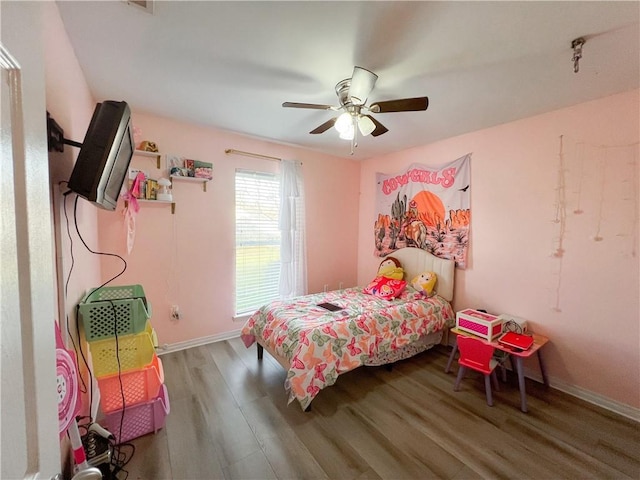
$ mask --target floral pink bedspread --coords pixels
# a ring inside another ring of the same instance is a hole
[[[290,364],[285,386],[289,392],[289,403],[296,398],[305,410],[320,390],[335,383],[339,375],[363,365],[368,358],[379,353],[397,349],[417,340],[421,336],[453,326],[455,318],[451,305],[439,296],[428,298],[409,287],[397,299],[387,300],[363,293],[360,287],[308,295],[288,301],[275,301],[264,306],[249,318],[241,332],[241,337],[247,347],[253,344],[257,336]],[[331,312],[317,305],[324,302],[328,302],[340,306],[342,310]]]

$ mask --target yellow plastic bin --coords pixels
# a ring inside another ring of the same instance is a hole
[[[89,343],[93,368],[93,374],[98,378],[143,368],[152,362],[157,342],[157,336],[148,321],[144,330],[141,334],[125,335]]]

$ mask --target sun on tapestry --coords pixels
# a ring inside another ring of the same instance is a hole
[[[471,153],[452,162],[436,167],[412,163],[405,172],[393,175],[376,173],[376,209],[377,217],[374,228],[375,240],[375,255],[382,257],[400,248],[412,246],[424,249],[440,258],[453,259],[459,268],[466,268],[470,219],[470,165]]]

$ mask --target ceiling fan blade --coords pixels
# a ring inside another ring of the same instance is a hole
[[[338,117],[334,117],[321,125],[317,127],[313,130],[308,133],[313,134],[319,134],[324,132],[331,128],[335,123]]]
[[[428,97],[416,97],[418,98],[399,99],[374,103],[369,108],[370,111],[374,113],[401,112],[410,111],[422,111],[427,109],[429,104]]]
[[[329,110],[334,108],[333,106],[329,105],[314,104],[304,103],[289,102],[285,102],[281,105],[286,108],[301,108],[314,109]]]
[[[364,105],[369,95],[373,89],[378,77],[375,73],[361,67],[355,66],[351,79],[348,96],[353,104],[358,105]]]
[[[363,116],[368,118],[375,124],[375,128],[371,134],[374,138],[385,133],[388,132],[388,129],[374,118],[370,115],[365,115]]]

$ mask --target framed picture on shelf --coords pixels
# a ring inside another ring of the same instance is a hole
[[[184,166],[187,172],[186,176],[191,177],[195,177],[195,160],[189,159],[185,159],[184,162]]]
[[[167,168],[169,175],[178,176],[187,176],[187,171],[185,168],[184,161],[183,157],[171,154],[166,155]]]

